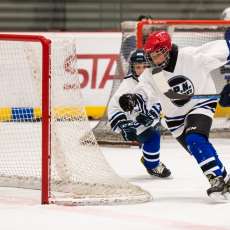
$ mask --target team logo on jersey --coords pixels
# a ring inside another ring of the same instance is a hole
[[[194,88],[193,84],[190,79],[182,75],[178,75],[168,80],[168,83],[172,90],[177,93],[182,94],[190,95],[194,94]],[[184,100],[172,99],[171,102],[180,107],[187,103],[190,100],[188,99]]]

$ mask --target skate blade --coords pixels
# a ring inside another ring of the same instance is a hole
[[[174,179],[172,175],[170,175],[166,177],[158,176],[160,175],[150,174],[148,173],[149,176],[154,179],[158,179],[169,180],[167,179],[171,180],[169,179]]]
[[[214,192],[210,194],[209,197],[214,201],[217,203],[229,203],[230,201],[230,195],[229,193],[229,197],[228,199],[227,194],[224,194],[224,195],[218,192]]]
[[[230,192],[227,192],[222,195],[224,196],[226,200],[228,200],[229,203],[230,201]]]

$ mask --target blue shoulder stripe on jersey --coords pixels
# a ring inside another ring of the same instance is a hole
[[[143,101],[141,101],[138,97],[137,99],[136,102],[137,100],[138,110],[141,112],[145,112],[145,106],[143,105]]]
[[[147,109],[146,106],[145,101],[142,96],[143,95],[137,94],[136,93],[137,101],[138,105],[141,111],[145,113],[147,113]]]
[[[123,112],[119,111],[120,112],[116,112],[109,120],[110,121],[112,121],[116,116],[120,114],[125,114]]]
[[[150,116],[151,115],[155,118],[159,118],[160,115],[157,111],[156,113],[156,109],[155,111],[152,107],[149,111]]]
[[[155,118],[159,118],[160,117],[161,107],[159,103],[155,103],[157,104],[153,105],[149,111],[149,113],[155,117]]]
[[[227,45],[229,49],[229,55],[227,59],[228,60],[230,60],[230,28],[228,28],[225,32],[225,38]]]
[[[145,101],[142,95],[140,94],[136,94],[140,99],[140,101],[141,99],[144,103]]]
[[[154,104],[151,108],[151,111],[153,108],[153,110],[159,114],[160,114],[161,110],[161,106],[160,103],[158,103]]]
[[[110,125],[113,131],[115,131],[119,123],[119,121],[124,120],[128,119],[127,118],[124,114],[122,114],[118,116],[111,121]]]

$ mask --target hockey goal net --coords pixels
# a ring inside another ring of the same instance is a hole
[[[117,75],[123,77],[128,69],[128,61],[130,53],[136,48],[142,48],[146,38],[147,38],[148,34],[154,31],[165,30],[169,32],[172,38],[172,41],[180,47],[193,46],[199,46],[210,41],[221,39],[224,39],[224,33],[229,26],[230,28],[230,21],[216,20],[143,20],[145,21],[137,22],[129,21],[121,23],[122,33],[122,41],[117,71]],[[216,115],[216,119],[214,119],[211,136],[216,137],[230,137],[230,108],[223,108],[218,105]],[[94,130],[95,135],[99,143],[106,144],[126,144],[118,134],[114,135],[110,130],[106,114],[104,117],[97,125]],[[212,72],[212,76],[216,86],[217,92],[219,93],[230,78],[230,62],[224,66]],[[111,97],[119,86],[121,80],[114,80],[113,88],[111,93]],[[162,126],[162,134],[168,134],[168,133]]]
[[[30,35],[14,35],[0,34],[0,41],[0,82],[0,123],[0,187],[14,187],[32,189],[42,189],[42,204],[57,203],[72,205],[86,205],[132,203],[137,203],[151,200],[151,195],[137,186],[131,184],[117,175],[106,161],[100,149],[90,128],[84,108],[77,75],[76,42],[69,38],[52,38],[48,39],[42,36]]]

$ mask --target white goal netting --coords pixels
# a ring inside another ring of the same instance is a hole
[[[128,69],[128,59],[131,52],[136,48],[142,48],[145,40],[150,32],[161,30],[167,30],[171,35],[173,43],[177,44],[179,47],[194,46],[198,46],[214,40],[224,39],[224,33],[229,26],[230,28],[230,22],[214,20],[212,21],[202,21],[197,20],[193,21],[185,20],[173,20],[167,21],[147,20],[143,22],[137,22],[129,21],[121,23],[122,35],[122,42],[116,75],[123,77]],[[213,123],[211,135],[213,137],[230,137],[230,109],[221,108],[218,104],[216,116]],[[104,144],[113,144],[111,145],[120,144],[128,144],[123,141],[122,137],[117,134],[113,134],[107,121],[106,113],[104,117],[94,129],[94,133],[99,143]],[[215,83],[218,93],[220,92],[230,77],[230,62],[228,64],[212,72],[213,79]],[[114,80],[113,88],[111,93],[111,97],[118,87],[121,81],[122,80]],[[163,126],[162,129],[162,135],[168,135],[168,133]]]
[[[26,35],[19,41],[15,41],[10,37],[0,35],[0,82],[0,123],[0,187],[15,187],[33,189],[39,189],[43,188],[42,192],[48,191],[48,201],[43,199],[43,203],[51,202],[64,204],[89,205],[129,203],[137,203],[151,200],[151,195],[137,186],[131,184],[117,175],[106,161],[100,149],[90,128],[85,112],[77,75],[76,66],[77,62],[76,55],[76,42],[70,39],[58,38],[51,38],[51,50],[46,56],[42,50],[43,46],[36,40],[30,41]],[[43,127],[46,118],[42,117],[43,110],[50,108],[50,115],[47,128],[49,132]],[[50,76],[44,77],[44,66],[51,57]],[[44,84],[49,84],[49,91],[44,95]],[[44,158],[44,149],[50,152],[50,156]],[[49,166],[47,171],[42,170],[42,164]],[[44,104],[44,98],[49,96],[48,105]],[[40,177],[48,179],[47,185]]]

